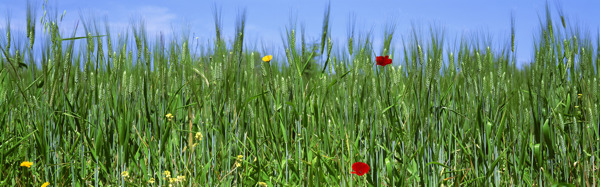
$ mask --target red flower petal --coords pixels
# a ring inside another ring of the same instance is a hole
[[[389,58],[389,56],[386,56],[385,59],[385,64],[388,65],[386,64],[391,64],[392,63],[392,59]]]
[[[389,59],[389,56],[384,56],[386,57],[381,56],[377,56],[376,59],[377,65],[384,66],[385,66],[392,63],[392,59]]]
[[[381,56],[377,56],[376,58],[376,62],[381,63],[383,62],[383,57]]]
[[[352,165],[352,169],[355,171],[351,172],[351,174],[356,174],[360,176],[364,175],[364,174],[368,173],[368,172],[370,168],[366,163],[361,162],[357,162]]]

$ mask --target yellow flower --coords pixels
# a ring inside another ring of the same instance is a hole
[[[175,178],[169,178],[169,182],[172,183],[178,182],[179,181]]]
[[[169,178],[171,176],[169,171],[165,171],[162,173],[166,176],[165,177]]]
[[[148,183],[152,184],[156,181],[155,180],[154,178],[150,178],[148,182]]]
[[[177,176],[177,180],[180,181],[184,181],[185,180],[185,176]]]
[[[25,161],[21,163],[20,166],[30,168],[33,164],[34,163],[27,161]]]
[[[243,158],[243,155],[239,155],[236,157],[237,159],[234,164],[236,168],[237,167],[241,167]]]
[[[264,182],[258,182],[257,185],[261,187],[267,187],[267,184]]]
[[[124,171],[121,173],[122,177],[127,178],[129,175],[128,171]]]
[[[199,141],[201,141],[203,137],[203,136],[201,132],[197,132],[195,136],[195,138]]]
[[[270,62],[272,59],[272,55],[266,55],[268,56],[265,56],[261,59],[265,62]]]
[[[166,114],[166,116],[170,122],[174,117],[171,113],[167,113],[169,114]]]
[[[50,185],[50,183],[48,182],[46,182],[42,184],[41,187],[46,187]]]
[[[582,96],[582,94],[577,94],[578,98],[581,98]]]
[[[170,121],[175,117],[170,113],[169,113],[164,116]]]

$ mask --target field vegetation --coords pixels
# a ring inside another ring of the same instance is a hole
[[[517,69],[515,49],[515,18],[507,19],[506,26],[512,28],[504,43],[493,43],[487,35],[446,36],[442,27],[431,26],[426,33],[415,27],[410,33],[398,33],[400,29],[391,23],[384,27],[383,46],[373,46],[374,33],[356,28],[353,21],[348,22],[346,41],[333,41],[330,32],[329,7],[325,8],[322,33],[317,33],[315,41],[293,23],[283,29],[283,46],[252,47],[245,37],[246,16],[242,12],[235,23],[235,37],[230,41],[224,39],[219,11],[214,16],[216,36],[208,42],[197,40],[185,32],[167,38],[163,35],[152,36],[147,33],[143,21],[133,22],[127,31],[115,33],[106,22],[83,18],[73,31],[60,31],[61,14],[29,4],[26,20],[7,20],[0,43],[0,186],[39,186],[47,182],[52,186],[379,186],[544,186],[558,185],[598,186],[600,179],[598,155],[600,147],[599,88],[600,36],[593,42],[590,33],[567,22],[560,10],[557,21],[548,7],[540,19],[539,32],[535,34],[535,52],[532,62]],[[364,162],[370,166],[369,172],[361,176],[350,174],[354,162]],[[27,27],[25,35],[11,28],[11,22],[24,21]],[[393,65],[376,66],[376,56],[387,56],[393,60]],[[76,35],[78,29],[82,31],[88,35]],[[274,54],[278,47],[285,53]],[[273,59],[262,59],[271,54]]]

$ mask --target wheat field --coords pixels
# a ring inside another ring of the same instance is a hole
[[[179,186],[574,186],[598,186],[600,179],[598,152],[600,147],[599,86],[600,38],[593,42],[589,33],[569,23],[559,14],[561,20],[551,20],[553,13],[547,8],[535,37],[535,54],[532,62],[521,67],[516,66],[514,17],[507,19],[507,27],[512,27],[503,44],[491,43],[483,35],[447,36],[441,28],[432,26],[425,32],[400,33],[392,23],[384,29],[383,46],[373,46],[373,35],[348,24],[346,41],[333,41],[330,32],[329,7],[325,7],[322,33],[316,33],[317,42],[309,42],[304,30],[292,25],[284,28],[283,45],[257,48],[244,37],[246,18],[242,13],[236,21],[235,36],[231,42],[224,39],[219,13],[215,12],[215,35],[207,44],[184,34],[169,37],[148,35],[143,21],[134,22],[123,32],[114,32],[107,23],[93,19],[79,22],[76,30],[60,32],[60,14],[47,13],[45,7],[39,12],[30,4],[26,20],[8,20],[0,43],[0,186]],[[368,173],[362,176],[351,174],[354,162],[363,162],[370,166]],[[26,22],[28,33],[18,33],[10,28],[12,22]],[[393,64],[376,66],[377,56],[389,56]],[[76,35],[78,29],[88,35]]]

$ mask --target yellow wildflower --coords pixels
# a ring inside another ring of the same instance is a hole
[[[243,158],[243,155],[239,155],[238,154],[237,159],[235,163],[235,167],[241,167]]]
[[[177,176],[177,180],[180,181],[184,181],[185,180],[185,176]]]
[[[166,176],[165,177],[169,178],[171,176],[169,171],[165,171],[162,173]]]
[[[272,55],[266,55],[268,56],[265,56],[261,59],[265,62],[270,62],[272,59]]]
[[[175,178],[169,178],[169,182],[172,183],[178,182],[179,181]]]
[[[46,187],[50,185],[50,183],[48,182],[46,182],[42,184],[41,187]]]
[[[156,181],[155,180],[154,178],[150,178],[148,182],[148,183],[152,184]]]
[[[257,185],[261,187],[267,187],[267,184],[264,182],[258,182]]]
[[[199,141],[201,141],[203,137],[203,136],[201,132],[197,132],[195,136],[195,138]]]
[[[25,161],[21,163],[20,166],[30,168],[33,164],[33,162]]]
[[[577,94],[578,98],[581,98],[582,96],[582,94]]]
[[[164,116],[170,121],[175,117],[170,113],[169,113]]]
[[[127,178],[129,175],[128,171],[124,171],[121,173],[122,177]]]

